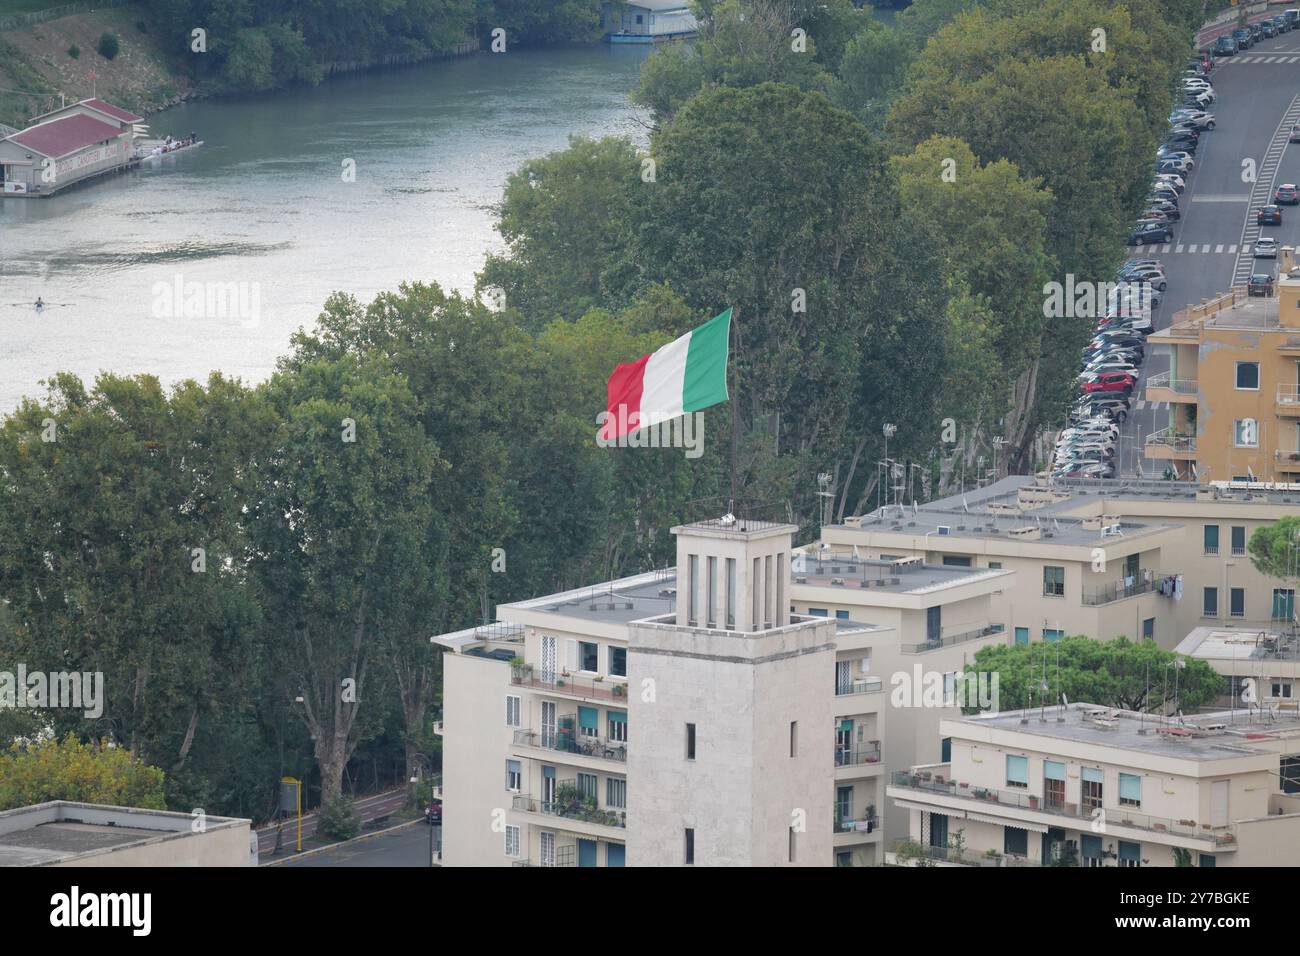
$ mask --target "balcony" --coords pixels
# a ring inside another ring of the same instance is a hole
[[[882,679],[878,677],[860,677],[843,680],[837,679],[835,692],[837,696],[844,696],[882,692],[884,688]]]
[[[904,654],[918,654],[949,647],[990,636],[1005,633],[1005,624],[991,624],[986,627],[930,640],[920,644],[908,644],[900,645],[900,651]]]
[[[955,799],[964,804],[980,805],[986,814],[996,808],[1029,811],[1061,819],[1078,821],[1080,826],[1093,826],[1093,806],[1070,803],[1049,803],[1037,795],[1020,790],[1001,790],[979,787],[944,779],[939,775],[927,780],[929,773],[893,772],[888,786],[897,789]],[[1167,835],[1209,844],[1209,849],[1235,849],[1236,841],[1235,829],[1232,825],[1216,827],[1191,820],[1176,821],[1141,813],[1128,807],[1104,807],[1104,824],[1111,829],[1129,828],[1145,832],[1151,836]],[[1014,826],[1015,814],[1007,814],[1009,825]]]
[[[1095,607],[1112,603],[1158,590],[1160,578],[1170,575],[1143,569],[1139,569],[1137,574],[1099,587],[1082,589],[1081,605]]]
[[[1300,472],[1300,452],[1285,450],[1279,450],[1275,452],[1275,469],[1280,472]]]
[[[513,738],[516,747],[526,747],[551,752],[568,754],[578,757],[588,757],[621,763],[627,763],[627,744],[623,741],[617,741],[603,737],[555,732],[540,733],[529,730],[515,730]]]
[[[936,863],[946,863],[952,865],[989,867],[1041,867],[1045,865],[1039,860],[1021,856],[987,852],[981,853],[972,850],[948,846],[939,847],[920,844],[906,838],[895,841],[893,850],[900,862],[915,860],[918,866],[932,866]]]
[[[1165,372],[1150,377],[1147,382],[1145,396],[1148,401],[1193,404],[1197,402],[1199,384],[1197,380],[1187,379],[1171,379],[1171,373]]]
[[[834,833],[838,834],[854,832],[868,834],[878,832],[881,822],[876,814],[869,812],[856,819],[842,817],[837,807],[835,813]]]
[[[881,749],[879,740],[865,741],[860,747],[851,748],[835,747],[835,767],[841,767],[856,766],[879,763],[881,759]]]
[[[444,736],[444,721],[438,720],[433,723],[433,733],[438,736]]]
[[[1172,426],[1147,436],[1144,447],[1144,456],[1153,459],[1180,460],[1194,460],[1196,456],[1196,438]]]
[[[1290,385],[1278,385],[1276,397],[1276,412],[1279,416],[1290,417],[1300,417],[1300,385],[1294,384]]]
[[[549,680],[535,674],[530,667],[526,667],[519,672],[512,674],[512,685],[527,687],[555,695],[588,700],[595,700],[625,703],[627,699],[627,686],[625,682],[562,673],[555,675]]]
[[[554,800],[545,801],[524,795],[515,795],[512,801],[512,809],[519,812],[538,815],[548,818],[547,825],[560,826],[559,820],[563,820],[566,827],[580,832],[602,835],[605,828],[622,829],[626,828],[626,814],[624,810],[603,809],[595,806],[593,798],[557,796]],[[565,788],[557,786],[557,795]]]

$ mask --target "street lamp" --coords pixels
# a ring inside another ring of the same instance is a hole
[[[423,769],[424,763],[428,763],[431,788],[429,805],[425,809],[426,821],[429,831],[429,867],[433,868],[433,859],[435,851],[435,828],[432,817],[432,806],[433,796],[432,792],[433,780],[432,758],[416,752],[413,756],[420,762],[420,769]],[[419,771],[413,776],[408,781],[416,787],[416,794],[418,798]],[[440,829],[440,822],[437,829]]]

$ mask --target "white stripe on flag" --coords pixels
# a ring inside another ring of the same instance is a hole
[[[688,333],[654,352],[647,362],[643,379],[640,426],[645,427],[683,415],[684,376],[692,334]]]

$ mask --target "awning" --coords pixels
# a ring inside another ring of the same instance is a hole
[[[976,813],[967,813],[966,818],[975,821],[1023,829],[1031,832],[1044,833],[1048,832],[1048,826],[1019,820],[1011,820],[1005,817],[995,817],[988,815]]]

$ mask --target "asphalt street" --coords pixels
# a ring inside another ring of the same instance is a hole
[[[1265,41],[1233,57],[1218,59],[1210,79],[1218,100],[1207,109],[1216,117],[1216,128],[1201,135],[1194,168],[1180,202],[1181,220],[1175,224],[1172,243],[1129,248],[1132,256],[1161,259],[1167,272],[1168,288],[1153,320],[1156,329],[1167,328],[1176,311],[1244,283],[1251,271],[1277,273],[1274,259],[1253,260],[1253,241],[1261,235],[1272,236],[1282,245],[1300,242],[1300,207],[1284,206],[1282,226],[1255,226],[1255,208],[1270,201],[1276,185],[1300,182],[1300,144],[1287,144],[1291,124],[1300,116],[1300,34],[1299,30]],[[1122,476],[1160,477],[1165,463],[1142,458],[1144,437],[1171,424],[1169,403],[1151,404],[1143,395],[1147,378],[1170,369],[1165,350],[1149,348],[1129,419],[1122,429],[1118,463]],[[1245,178],[1247,159],[1255,172],[1254,183]],[[1209,475],[1212,480],[1231,476]]]
[[[421,823],[386,834],[349,842],[329,850],[282,863],[282,867],[430,867],[430,827]]]

